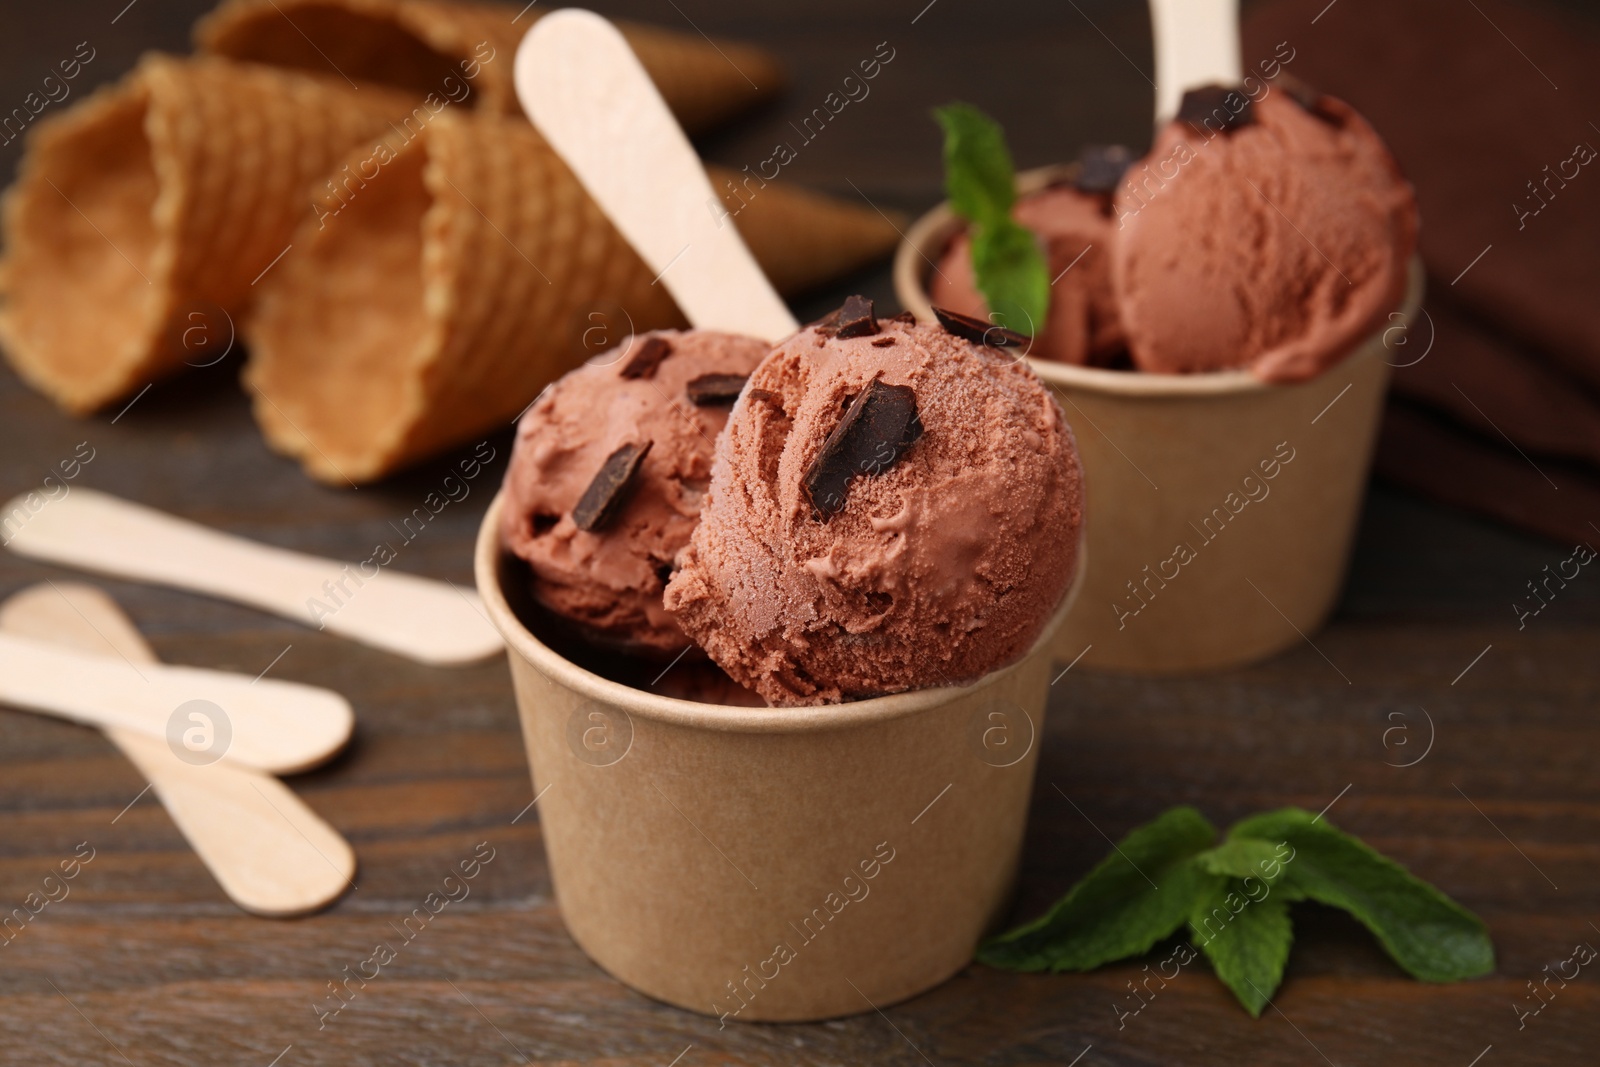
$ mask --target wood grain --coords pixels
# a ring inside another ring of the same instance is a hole
[[[359,722],[349,752],[288,784],[357,849],[359,886],[322,915],[287,923],[251,918],[230,905],[153,798],[137,773],[96,731],[0,710],[0,917],[21,903],[83,841],[97,850],[70,888],[0,950],[0,1065],[192,1065],[539,1064],[863,1064],[1111,1065],[1388,1063],[1445,1067],[1482,1067],[1591,1063],[1600,1045],[1600,974],[1584,972],[1519,1032],[1514,1008],[1542,968],[1600,932],[1600,778],[1593,769],[1600,738],[1600,578],[1578,580],[1521,632],[1510,606],[1529,580],[1570,552],[1380,489],[1370,496],[1348,588],[1334,623],[1295,650],[1257,667],[1199,678],[1152,681],[1074,670],[1057,683],[1045,731],[1016,915],[1034,915],[1107,851],[1106,841],[1175,803],[1195,803],[1218,824],[1276,804],[1333,805],[1326,817],[1369,840],[1483,915],[1494,934],[1499,969],[1485,980],[1437,988],[1406,980],[1351,920],[1308,904],[1296,907],[1297,945],[1274,1009],[1251,1021],[1197,962],[1120,1030],[1114,1009],[1143,964],[1121,964],[1090,975],[1015,976],[975,967],[908,1005],[810,1026],[728,1026],[655,1004],[618,985],[587,961],[562,930],[541,845],[533,800],[504,662],[441,671],[236,606],[117,581],[104,582],[164,659],[255,675],[287,649],[270,676],[330,687],[351,697]],[[1140,4],[939,3],[883,4],[752,5],[713,0],[633,0],[600,11],[764,42],[791,63],[795,88],[773,108],[705,143],[711,159],[736,169],[759,162],[881,40],[898,50],[871,92],[800,152],[783,177],[906,211],[922,211],[939,197],[939,138],[927,108],[959,97],[980,105],[1005,123],[1021,167],[1065,159],[1085,140],[1147,143],[1151,103],[1148,25]],[[153,389],[118,420],[69,421],[0,370],[0,498],[34,487],[84,440],[97,452],[77,481],[250,538],[334,559],[361,558],[445,476],[444,462],[356,492],[318,488],[262,446],[237,387],[237,356]],[[139,2],[113,27],[120,1],[91,12],[18,4],[0,44],[0,91],[9,105],[30,91],[37,59],[91,36],[101,52],[84,79],[120,74],[144,47],[182,48],[189,20],[209,2]],[[322,1030],[313,1006],[467,856],[483,841],[496,850],[466,899],[443,910]],[[471,539],[499,465],[401,552],[396,569],[469,586]],[[894,306],[886,268],[797,305],[802,320],[818,316],[855,290]],[[70,572],[0,553],[0,596]],[[1428,757],[1406,769],[1426,729],[1417,709],[1432,715],[1437,737]],[[1384,731],[1403,721],[1415,742],[1384,748]],[[503,465],[509,435],[492,438]]]

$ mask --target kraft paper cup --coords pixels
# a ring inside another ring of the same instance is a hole
[[[968,963],[978,942],[1002,917],[1017,870],[1049,684],[1049,641],[1072,599],[1071,591],[1028,657],[967,687],[932,689],[830,706],[782,709],[733,707],[669,698],[606,680],[559,654],[526,629],[508,599],[507,572],[517,566],[500,548],[502,498],[496,497],[479,532],[475,563],[477,586],[506,643],[556,897],[573,940],[603,969],[648,996],[729,1022],[813,1020],[866,1012],[907,998],[945,981]]]
[[[1323,624],[1337,601],[1352,546],[1391,368],[1401,364],[1407,329],[1421,302],[1422,268],[1414,259],[1403,305],[1344,360],[1311,381],[1290,385],[1265,384],[1246,371],[1167,375],[1097,369],[1029,358],[1031,367],[1054,389],[1075,432],[1085,472],[1088,560],[1081,593],[1054,641],[1055,657],[1107,669],[1154,673],[1194,672],[1250,663],[1300,643]],[[944,203],[916,222],[897,251],[894,274],[898,298],[921,321],[933,321],[926,283],[932,267],[964,222]],[[1018,191],[1023,195],[1072,178],[1074,166],[1045,167],[1018,175]]]

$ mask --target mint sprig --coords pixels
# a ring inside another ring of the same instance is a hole
[[[960,102],[935,109],[935,116],[945,132],[944,155],[946,191],[955,212],[969,222],[972,264],[977,287],[988,304],[998,325],[1036,337],[1042,331],[1049,304],[1049,274],[1037,236],[1010,217],[1015,201],[1014,167],[1000,127],[975,107]]]
[[[1347,911],[1372,932],[1391,957],[1413,977],[1430,982],[1456,981],[1489,973],[1494,967],[1493,947],[1483,922],[1441,892],[1355,838],[1301,808],[1287,808],[1242,820],[1217,844],[1215,829],[1193,808],[1179,806],[1133,831],[1044,916],[983,943],[977,960],[1002,969],[1025,971],[1086,971],[1114,960],[1141,955],[1186,924],[1190,938],[1210,960],[1215,972],[1252,1016],[1258,1016],[1280,984],[1293,938],[1289,904],[1308,898]]]

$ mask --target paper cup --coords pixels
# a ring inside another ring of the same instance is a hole
[[[1029,359],[1031,367],[1054,389],[1076,434],[1085,473],[1088,559],[1082,592],[1054,640],[1055,656],[1096,667],[1142,672],[1194,672],[1254,662],[1301,642],[1328,618],[1341,588],[1356,528],[1391,367],[1414,359],[1402,346],[1421,299],[1422,265],[1414,260],[1403,305],[1349,356],[1310,382],[1289,385],[1266,384],[1244,370],[1178,376],[1107,370]],[[933,321],[925,279],[963,221],[944,203],[917,221],[897,251],[894,274],[898,298],[920,320]],[[1055,166],[1019,174],[1018,192],[1026,194],[1072,177],[1074,166]]]
[[[527,629],[508,601],[500,518],[504,498],[497,498],[485,518],[476,547],[476,581],[492,618],[506,641],[555,894],[569,932],[581,948],[612,976],[653,998],[730,1021],[803,1021],[869,1012],[934,987],[967,965],[980,938],[1002,917],[1018,864],[1049,684],[1049,643],[1073,596],[1071,591],[1028,657],[967,687],[932,689],[836,705],[785,709],[732,707],[674,699],[609,681],[556,653]]]

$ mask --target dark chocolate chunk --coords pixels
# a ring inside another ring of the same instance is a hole
[[[1217,132],[1227,132],[1253,123],[1255,119],[1251,100],[1237,89],[1215,84],[1189,90],[1183,96],[1176,118],[1186,123],[1198,133],[1210,136]]]
[[[714,374],[700,375],[686,384],[686,393],[691,402],[698,406],[707,406],[731,403],[736,399],[748,380],[748,376],[732,374]]]
[[[934,307],[933,311],[941,326],[949,333],[977,344],[993,347],[1026,347],[1031,340],[1024,335],[971,316],[964,315],[944,308]]]
[[[621,368],[619,374],[626,379],[652,378],[659,365],[672,353],[672,343],[657,335],[651,335],[631,346],[631,351],[628,358]]]
[[[908,386],[887,384],[875,378],[850,404],[838,426],[831,433],[806,472],[803,484],[818,516],[825,522],[845,507],[850,481],[858,475],[875,476],[894,466],[923,433],[914,390]]]
[[[621,446],[608,456],[574,508],[572,514],[574,522],[581,531],[594,532],[607,524],[617,513],[629,495],[638,471],[653,442],[647,440],[642,444],[631,443]]]
[[[768,404],[782,412],[783,408],[782,398],[779,394],[765,389],[753,388],[750,392],[751,400]]]
[[[858,295],[848,297],[839,312],[836,336],[840,338],[853,338],[873,335],[878,332],[878,325],[874,313],[874,301]]]
[[[890,317],[888,321],[910,325],[914,325],[917,321],[915,315],[909,311],[902,311]]]
[[[1078,157],[1079,170],[1073,185],[1081,192],[1095,194],[1113,193],[1132,162],[1133,157],[1126,147],[1119,145],[1090,145],[1085,147]]]
[[[870,344],[874,347],[884,348],[894,346],[896,342],[895,338],[891,336],[875,338]]]

